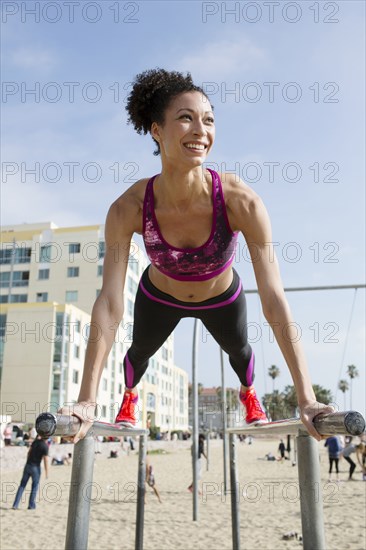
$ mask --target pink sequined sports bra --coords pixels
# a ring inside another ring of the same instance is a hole
[[[212,176],[212,188],[213,218],[211,232],[209,237],[205,244],[196,248],[178,248],[171,245],[162,236],[155,213],[153,185],[156,175],[149,180],[146,189],[143,208],[143,237],[147,255],[152,264],[162,273],[176,280],[183,281],[204,281],[212,278],[223,272],[226,268],[232,264],[234,257],[238,233],[231,230],[226,210],[220,177],[215,171],[208,169]]]

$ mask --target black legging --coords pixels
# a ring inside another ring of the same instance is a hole
[[[345,457],[344,455],[344,459],[350,464],[349,474],[349,478],[351,478],[355,469],[356,469],[356,463],[349,457]]]
[[[332,473],[333,463],[334,462],[335,464],[336,472],[338,475],[339,471],[339,458],[333,458],[329,457],[329,474]]]
[[[180,301],[156,288],[150,281],[147,268],[143,273],[136,296],[134,310],[133,341],[124,359],[125,382],[127,387],[131,388],[137,385],[147,369],[149,360],[163,344],[182,318],[192,317],[201,319],[204,325],[221,347],[229,356],[229,361],[243,385],[248,386],[252,385],[254,377],[254,355],[248,342],[247,335],[246,301],[239,277],[235,270],[232,284],[225,292],[214,298],[198,303]]]

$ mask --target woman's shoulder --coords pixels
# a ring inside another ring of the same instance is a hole
[[[111,210],[113,210],[117,213],[118,212],[122,212],[126,214],[129,212],[134,212],[142,210],[146,188],[148,182],[150,178],[142,178],[133,184],[125,191],[113,202],[111,206]]]
[[[142,224],[142,216],[144,199],[146,188],[149,178],[142,178],[133,184],[116,199],[114,201],[111,205],[108,212],[107,218],[112,226],[117,224],[119,227],[123,219],[123,225],[133,231],[139,232]]]
[[[225,197],[236,198],[240,198],[244,200],[251,201],[259,197],[257,193],[247,184],[241,179],[239,175],[232,173],[218,172],[222,185],[223,192]]]
[[[248,214],[253,214],[254,211],[261,211],[263,207],[262,201],[259,195],[235,173],[218,173],[221,181],[226,207],[231,211],[241,216]]]

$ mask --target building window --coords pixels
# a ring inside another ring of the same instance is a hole
[[[20,294],[18,295],[11,295],[10,298],[10,303],[26,303],[27,301],[27,294]]]
[[[80,346],[76,345],[75,344],[74,351],[74,356],[75,358],[79,358],[80,352]]]
[[[147,396],[147,410],[152,411],[154,411],[156,406],[156,402],[155,395],[152,393],[148,393]]]
[[[49,269],[40,269],[38,273],[38,279],[41,280],[45,280],[49,279],[49,275],[50,271]]]
[[[126,333],[126,337],[125,342],[132,342],[133,336],[133,324],[134,323],[130,322],[125,325]]]
[[[100,241],[99,244],[99,259],[104,258],[105,254],[105,243],[104,241]]]
[[[5,248],[0,251],[0,264],[4,265],[7,264],[11,264],[12,262],[13,249],[11,248]]]
[[[137,288],[137,284],[135,280],[131,277],[128,277],[128,289],[132,294],[136,294]]]
[[[79,277],[79,267],[68,267],[67,270],[67,277],[71,278],[72,277]]]
[[[66,303],[73,302],[77,302],[78,298],[78,291],[66,291],[65,299]]]
[[[118,387],[118,393],[121,394],[122,394],[122,384],[119,384]]]
[[[123,363],[119,363],[119,373],[122,374],[123,370]]]
[[[81,253],[80,252],[80,243],[70,243],[69,246],[69,254]]]
[[[13,274],[13,286],[16,287],[28,286],[29,282],[29,271],[14,271]]]
[[[134,311],[134,302],[132,300],[128,299],[127,302],[127,311],[129,316],[132,317],[133,317]]]
[[[0,288],[9,287],[10,283],[10,272],[2,272],[4,273],[0,273]]]
[[[138,274],[138,262],[137,258],[136,258],[131,255],[129,255],[128,264],[129,267],[133,273]]]
[[[60,388],[60,374],[58,373],[54,373],[53,378],[53,390],[59,390]]]
[[[97,268],[97,276],[102,276],[103,274],[103,265],[98,265]]]
[[[0,264],[8,264],[15,263],[13,264],[26,263],[30,263],[31,259],[31,255],[32,249],[29,247],[23,247],[19,248],[16,245],[14,249],[12,244],[10,248],[8,244],[8,247],[1,250],[0,253]]]
[[[105,405],[103,405],[102,408],[102,417],[106,417],[107,415],[107,410]]]
[[[163,345],[162,350],[162,356],[163,360],[168,360],[168,351]]]
[[[79,371],[75,370],[73,370],[73,374],[72,379],[73,383],[78,384],[79,378]]]
[[[5,314],[0,314],[0,338],[4,338],[6,333],[6,323],[7,315]]]
[[[102,389],[105,391],[107,391],[108,387],[108,382],[106,378],[103,378],[102,383]]]
[[[47,302],[48,300],[48,293],[46,292],[41,292],[36,294],[36,302]]]
[[[31,248],[21,248],[16,250],[15,259],[15,263],[30,263],[31,261]]]
[[[41,246],[40,252],[40,256],[39,260],[40,262],[44,262],[46,263],[51,261],[51,245],[43,245],[45,246]]]
[[[8,295],[0,295],[0,303],[8,303]]]
[[[81,328],[81,324],[80,320],[76,320],[75,323],[75,329],[76,333],[78,333],[79,335]]]

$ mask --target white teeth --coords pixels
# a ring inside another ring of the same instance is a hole
[[[205,146],[204,145],[192,144],[186,144],[186,147],[193,149],[200,150],[204,150],[205,148]]]

